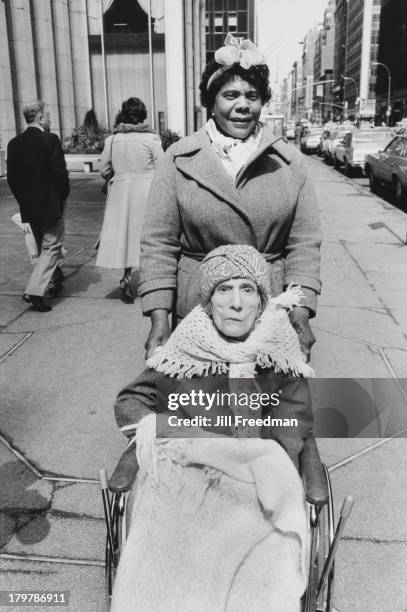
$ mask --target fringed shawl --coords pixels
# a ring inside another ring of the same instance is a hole
[[[287,291],[274,298],[270,298],[254,330],[245,341],[236,343],[228,342],[221,337],[215,328],[212,321],[201,306],[195,307],[176,329],[163,347],[158,347],[152,357],[147,360],[147,365],[157,371],[179,379],[205,376],[210,373],[215,374],[229,374],[229,378],[255,378],[256,367],[273,368],[276,372],[289,373],[306,377],[315,376],[312,368],[305,363],[305,358],[301,351],[297,334],[289,321],[287,310],[299,304],[302,295],[299,287],[289,287]]]

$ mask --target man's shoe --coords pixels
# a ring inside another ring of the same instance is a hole
[[[45,302],[43,297],[41,296],[30,295],[28,296],[32,305],[33,310],[40,312],[48,312],[52,310],[52,307]]]
[[[29,295],[27,294],[23,294],[22,299],[26,302],[30,304],[31,304],[31,300]]]

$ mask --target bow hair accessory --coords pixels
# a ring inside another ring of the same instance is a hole
[[[236,63],[240,64],[241,67],[246,70],[253,66],[264,64],[265,62],[264,58],[254,43],[248,39],[240,41],[228,32],[224,46],[218,49],[215,53],[214,58],[217,63],[221,64],[221,68],[217,69],[208,80],[207,88],[208,90],[212,82],[226,70]]]

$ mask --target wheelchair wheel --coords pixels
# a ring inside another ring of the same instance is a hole
[[[319,508],[314,505],[310,506],[311,545],[310,549],[309,578],[307,589],[303,599],[302,612],[332,612],[333,600],[333,591],[334,565],[330,570],[325,587],[318,598],[317,594],[325,562],[328,556],[329,550],[334,538],[334,516],[332,492],[329,475],[326,467],[324,465],[324,473],[328,490],[328,503]]]
[[[122,548],[126,538],[126,523],[125,519],[126,495],[122,494],[114,493],[111,498],[110,503],[110,519],[112,543],[108,534],[106,538],[105,559],[105,575],[106,595],[109,609],[112,595],[114,582]]]

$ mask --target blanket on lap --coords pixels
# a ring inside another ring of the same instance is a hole
[[[129,505],[130,529],[120,562],[113,593],[112,612],[248,612],[299,612],[301,596],[305,590],[307,579],[306,571],[308,531],[302,483],[291,461],[279,444],[271,440],[224,438],[216,439],[155,439],[155,419],[153,415],[143,418],[137,429],[137,454],[140,468]]]

